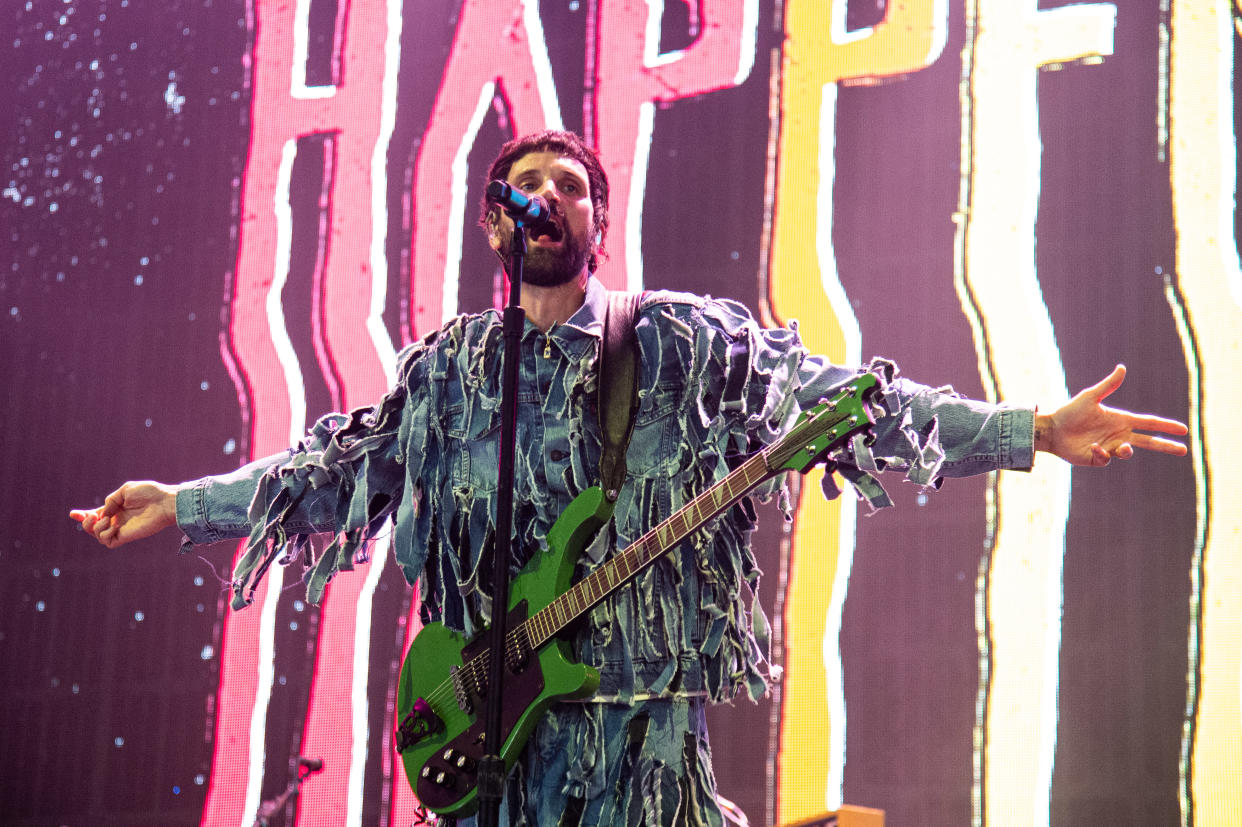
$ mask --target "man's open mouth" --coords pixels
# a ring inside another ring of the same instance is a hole
[[[553,242],[558,242],[562,240],[563,236],[561,228],[554,222],[549,222],[539,229],[540,230],[531,237],[534,239],[544,238]]]

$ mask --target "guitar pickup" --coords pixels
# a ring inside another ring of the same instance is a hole
[[[525,637],[526,627],[522,627],[515,631],[515,638],[511,645],[507,648],[505,654],[506,665],[512,675],[520,673],[528,663],[531,650],[529,639]]]
[[[468,714],[474,714],[473,696],[482,697],[482,688],[477,680],[477,668],[463,668],[455,666],[450,666],[450,679],[455,699],[459,709]]]

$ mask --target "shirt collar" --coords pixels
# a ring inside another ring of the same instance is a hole
[[[549,339],[557,345],[566,356],[575,359],[581,358],[593,340],[601,340],[603,335],[603,325],[608,303],[608,291],[600,281],[592,275],[588,279],[583,304],[568,320],[553,327],[548,334]]]

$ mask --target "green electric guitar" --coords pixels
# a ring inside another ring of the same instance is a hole
[[[502,716],[504,740],[499,756],[509,771],[544,712],[559,699],[589,697],[600,684],[597,670],[573,660],[569,645],[560,635],[584,614],[635,577],[683,539],[725,510],[762,482],[786,470],[805,472],[853,435],[867,429],[875,422],[870,407],[880,382],[873,374],[861,374],[831,397],[803,413],[790,432],[752,457],[575,585],[570,583],[579,555],[610,517],[613,507],[597,486],[576,497],[548,533],[548,549],[536,555],[512,581],[505,647],[506,674]],[[399,679],[396,741],[409,781],[423,806],[441,815],[460,817],[477,811],[477,765],[485,753],[484,737],[489,647],[487,629],[469,639],[434,622],[419,633],[405,658]]]

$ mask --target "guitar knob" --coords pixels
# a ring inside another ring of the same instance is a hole
[[[454,786],[455,780],[455,776],[441,770],[435,777],[434,782],[438,785],[446,789],[450,789]]]
[[[440,755],[440,759],[446,764],[460,770],[471,771],[474,769],[476,762],[468,755],[450,748],[446,748]]]

